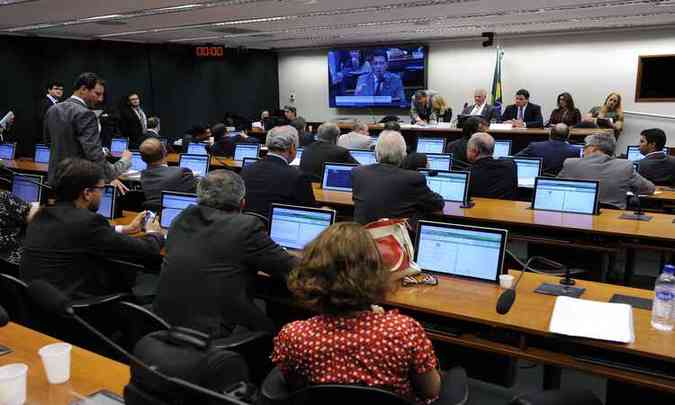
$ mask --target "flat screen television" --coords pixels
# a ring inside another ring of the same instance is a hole
[[[675,83],[672,79],[672,73],[675,68],[675,54],[670,55],[661,55],[639,56],[638,64],[635,102],[671,102],[675,101]]]
[[[360,47],[332,49],[328,52],[329,102],[330,108],[409,108],[410,100],[415,91],[426,88],[426,76],[428,48],[420,45],[407,45],[409,46],[370,47],[366,48]]]

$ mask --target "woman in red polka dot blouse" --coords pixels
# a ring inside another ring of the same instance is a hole
[[[441,387],[441,379],[437,366],[438,362],[431,343],[421,325],[413,319],[393,311],[385,312],[374,304],[383,300],[389,286],[388,273],[383,267],[375,242],[367,231],[356,223],[339,223],[328,228],[306,247],[302,261],[290,274],[288,285],[291,291],[303,302],[322,314],[306,320],[293,322],[285,326],[276,338],[272,358],[292,388],[299,388],[305,385],[330,383],[367,385],[387,389],[410,399],[424,402],[438,397]]]

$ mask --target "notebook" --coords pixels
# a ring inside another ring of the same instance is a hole
[[[259,156],[260,144],[252,143],[236,143],[234,153],[234,161],[242,161],[246,157],[256,158]]]
[[[272,204],[269,221],[270,225],[270,235],[271,239],[284,248],[295,250],[301,250],[324,230],[334,223],[335,219],[335,211],[331,210],[279,204]]]
[[[12,143],[3,143],[1,144],[0,145],[0,159],[7,160],[13,160],[15,155],[15,152],[16,144]]]
[[[47,164],[49,163],[50,155],[50,149],[48,145],[41,144],[37,144],[36,143],[35,148],[34,160],[36,163]]]
[[[114,186],[106,185],[102,193],[102,195],[97,213],[103,216],[108,219],[113,219],[115,216],[115,210],[116,198],[117,192]]]
[[[417,139],[417,145],[416,152],[421,153],[443,153],[445,144],[445,138],[427,138],[421,137]]]
[[[564,335],[626,343],[631,343],[635,341],[633,314],[631,306],[627,304],[602,302],[559,296],[556,300],[549,327],[550,332]]]
[[[110,153],[111,151],[112,156],[121,156],[124,151],[128,149],[128,144],[129,142],[127,138],[113,138],[111,141]]]
[[[349,149],[349,153],[355,160],[359,162],[360,165],[368,165],[376,163],[375,152],[367,150],[353,149]]]
[[[322,180],[322,189],[329,190],[351,192],[352,190],[352,169],[358,165],[353,164],[331,163],[324,163],[324,170]]]
[[[435,170],[450,170],[452,167],[453,155],[450,153],[426,153],[427,161],[427,168]]]
[[[160,226],[165,229],[169,228],[173,220],[188,206],[197,204],[197,194],[176,192],[162,191],[161,194],[160,225]]]
[[[418,171],[425,176],[428,187],[433,191],[441,195],[445,201],[458,202],[467,202],[468,198],[469,172],[462,172],[443,170],[425,170],[423,169]]]
[[[496,140],[494,145],[493,156],[494,159],[498,159],[498,158],[510,156],[511,154],[512,140]]]

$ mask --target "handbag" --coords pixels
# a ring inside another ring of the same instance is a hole
[[[407,229],[407,220],[403,219],[381,219],[367,224],[364,226],[375,240],[383,262],[384,267],[390,272],[391,277],[395,280],[420,273],[421,269],[414,261],[414,248]]]

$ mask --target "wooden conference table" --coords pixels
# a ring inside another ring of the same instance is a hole
[[[76,400],[100,390],[105,389],[121,396],[125,385],[129,382],[130,376],[129,367],[125,365],[77,347],[73,347],[71,362],[71,377],[69,381],[63,384],[53,385],[48,383],[38,351],[43,346],[60,341],[14,323],[11,323],[0,329],[0,344],[8,347],[13,351],[0,357],[0,366],[15,363],[23,363],[28,365],[27,405],[67,405]]]

